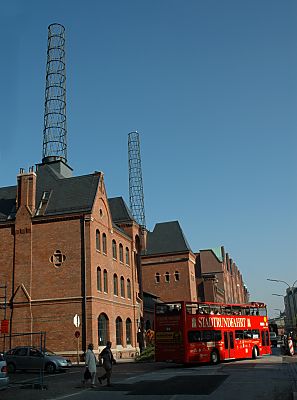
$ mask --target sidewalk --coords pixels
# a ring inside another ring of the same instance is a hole
[[[292,356],[286,355],[282,356],[282,362],[286,364],[288,364],[288,369],[289,375],[292,380],[292,390],[293,400],[297,400],[297,353],[296,353]]]

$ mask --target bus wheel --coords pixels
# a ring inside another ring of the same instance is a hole
[[[254,345],[252,352],[252,357],[253,359],[257,359],[259,355],[259,351],[257,347],[255,346]]]
[[[219,363],[220,359],[219,361],[219,355],[217,350],[213,350],[211,353],[210,357],[211,361],[211,364],[215,364],[214,365]]]

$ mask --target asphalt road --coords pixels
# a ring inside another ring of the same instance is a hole
[[[209,365],[184,367],[179,365],[160,363],[118,363],[114,368],[112,383],[112,387],[101,386],[98,381],[96,388],[84,387],[81,383],[84,368],[75,366],[66,372],[52,375],[45,374],[43,382],[43,390],[39,385],[41,381],[38,373],[18,372],[12,375],[10,386],[7,390],[0,392],[0,400],[69,400],[116,400],[120,399],[135,400],[195,400],[259,400],[291,400],[293,391],[297,391],[297,358],[284,358],[280,356],[278,349],[274,349],[274,355],[256,360],[247,360],[228,362],[215,366]],[[102,373],[101,367],[97,372]],[[32,383],[36,383],[35,388]]]

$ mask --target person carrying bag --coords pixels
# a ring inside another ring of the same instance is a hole
[[[83,384],[86,384],[88,380],[91,380],[91,387],[97,387],[95,386],[96,372],[97,362],[96,357],[93,351],[93,345],[91,342],[88,346],[88,349],[85,356],[85,368]]]

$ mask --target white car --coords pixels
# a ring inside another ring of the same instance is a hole
[[[2,354],[0,354],[0,390],[7,388],[9,383],[9,378],[7,372],[7,365],[5,360],[4,359]]]

